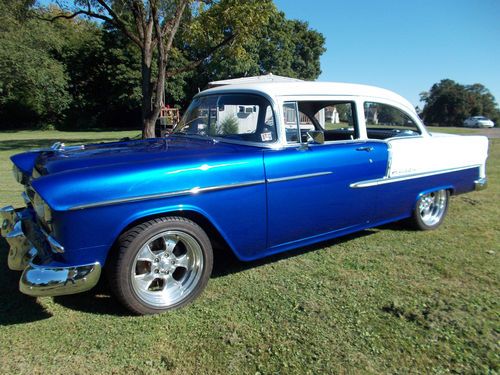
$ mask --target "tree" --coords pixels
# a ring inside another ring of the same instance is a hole
[[[192,76],[187,77],[189,93],[188,97],[192,96],[198,88],[205,88],[210,81],[231,78],[260,75],[269,73],[308,80],[315,80],[320,74],[320,58],[325,50],[324,46],[325,40],[322,34],[309,28],[306,22],[294,20],[287,20],[284,13],[274,9],[269,13],[269,23],[255,30],[252,36],[242,41],[238,53],[225,49],[214,52],[214,58],[203,62]],[[189,54],[196,52],[184,49],[183,52],[189,60]]]
[[[56,59],[55,55],[61,52],[65,40],[48,25],[30,17],[30,8],[34,1],[22,0],[0,0],[0,113],[2,120],[2,126],[18,126],[24,123],[45,123],[54,124],[60,121],[69,105],[71,98],[68,89],[68,76],[62,63]]]
[[[444,79],[432,86],[430,91],[421,93],[420,96],[425,105],[422,111],[422,115],[425,121],[430,124],[437,124],[445,126],[461,126],[467,117],[478,115],[483,115],[489,117],[497,124],[500,120],[500,111],[493,95],[482,84],[462,85],[450,79]]]
[[[253,30],[267,23],[268,14],[272,7],[272,0],[250,0],[244,1],[228,0],[74,0],[75,7],[65,9],[62,13],[52,17],[52,21],[61,18],[72,19],[79,16],[85,16],[105,21],[133,42],[141,52],[141,83],[143,138],[154,137],[154,126],[159,114],[167,79],[194,69],[220,49],[233,46],[233,51],[238,52],[237,41],[252,35]],[[184,48],[198,51],[191,59],[181,59],[181,52]],[[185,38],[177,44],[181,48],[173,46],[178,29],[183,29]],[[223,28],[217,27],[222,24]]]

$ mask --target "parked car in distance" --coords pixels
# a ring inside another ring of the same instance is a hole
[[[484,116],[474,116],[468,118],[464,120],[464,126],[468,127],[483,128],[491,128],[495,125],[493,121],[488,118]]]
[[[47,150],[34,150],[12,156],[15,180],[24,185],[26,207],[15,209],[11,206],[1,209],[2,233],[9,243],[8,266],[21,272],[20,291],[31,296],[53,296],[76,293],[91,289],[105,273],[117,298],[135,314],[151,314],[181,307],[195,299],[205,287],[211,274],[216,249],[223,245],[243,261],[250,261],[398,220],[408,219],[416,229],[435,230],[442,222],[447,212],[450,196],[486,188],[487,137],[428,133],[409,101],[392,92],[371,86],[337,83],[301,82],[226,84],[197,94],[173,133],[163,138],[66,147],[60,143]]]

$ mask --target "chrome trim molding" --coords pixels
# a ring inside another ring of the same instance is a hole
[[[28,207],[32,204],[26,191],[23,191],[21,194],[21,196],[26,206]]]
[[[216,191],[241,187],[245,187],[257,185],[265,183],[265,180],[256,180],[254,181],[250,181],[238,183],[204,187],[195,187],[190,189],[164,193],[146,195],[128,198],[117,199],[98,202],[74,206],[70,207],[69,210],[77,210],[91,208],[123,203],[134,202],[156,199],[198,194],[201,193]]]
[[[1,231],[1,236],[6,237],[8,233],[10,233],[13,229],[16,222],[18,220],[17,215],[13,206],[6,206],[0,209]]]
[[[97,284],[101,273],[101,266],[99,262],[81,266],[59,267],[41,266],[30,263],[24,271],[19,282],[19,288],[21,292],[27,295],[38,297],[47,296],[57,296],[78,293],[89,290]]]
[[[22,221],[17,221],[14,226],[12,231],[9,232],[5,237],[10,247],[8,255],[8,265],[9,269],[16,271],[22,271],[26,267],[32,257],[28,254],[32,247],[31,243],[29,241],[25,235],[22,230]]]
[[[430,172],[418,173],[404,176],[392,177],[385,177],[377,179],[362,181],[350,184],[350,188],[363,188],[376,186],[386,184],[400,182],[413,179],[433,176],[436,175],[455,172],[469,169],[478,168],[480,165],[475,165],[473,166],[469,166],[457,168],[446,169]]]
[[[0,209],[0,217],[3,221],[2,226],[2,233],[9,245],[8,266],[13,271],[23,271],[19,284],[19,288],[22,293],[32,296],[57,296],[82,292],[90,289],[96,285],[101,273],[101,266],[99,262],[78,266],[70,266],[66,267],[38,265],[33,263],[38,251],[29,240],[23,231],[23,220],[30,220],[28,209],[17,212],[11,205]],[[64,247],[57,242],[54,238],[42,231],[54,252],[64,252]]]
[[[392,166],[393,160],[393,152],[391,143],[387,142],[384,142],[387,144],[387,148],[388,156],[386,172],[386,176],[389,176],[390,171]]]
[[[485,176],[484,178],[479,178],[478,180],[474,181],[474,186],[476,191],[478,191],[486,189],[488,185],[488,180]]]
[[[287,181],[299,179],[316,177],[328,175],[334,173],[331,171],[327,171],[325,172],[321,172],[308,174],[296,175],[284,177],[267,179],[266,182],[271,183]]]
[[[0,220],[2,220],[2,233],[9,245],[8,262],[8,267],[12,270],[19,271],[23,271],[35,254],[29,254],[33,249],[33,245],[28,239],[23,230],[23,220],[32,220],[28,209],[15,210],[11,205],[0,209]],[[53,253],[64,253],[65,249],[61,244],[41,228],[37,228],[45,238]]]
[[[44,232],[45,235],[52,250],[57,253],[63,253],[65,252],[65,248],[51,236]]]

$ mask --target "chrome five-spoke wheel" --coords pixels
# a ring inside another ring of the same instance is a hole
[[[131,272],[132,285],[137,296],[149,304],[160,306],[167,306],[181,301],[184,295],[188,295],[196,286],[201,276],[203,265],[203,253],[199,244],[192,235],[179,231],[166,231],[152,237],[140,250],[136,255]]]
[[[449,197],[449,192],[446,190],[441,190],[432,192],[421,195],[417,202],[413,219],[414,223],[418,229],[427,230],[437,228],[442,222],[447,212]]]
[[[111,259],[110,281],[113,291],[126,307],[139,314],[156,313],[180,307],[192,301],[203,290],[207,283],[212,269],[213,257],[211,243],[203,229],[192,221],[181,217],[162,217],[140,224],[123,234],[119,240],[119,251],[115,259]]]

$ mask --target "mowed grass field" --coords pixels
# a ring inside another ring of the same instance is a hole
[[[397,224],[366,230],[357,234],[248,264],[238,262],[227,254],[218,255],[215,271],[206,290],[195,303],[184,309],[160,315],[142,317],[130,316],[110,295],[105,286],[81,295],[34,299],[18,293],[18,274],[7,269],[7,244],[0,238],[0,370],[2,374],[78,374],[101,373],[126,374],[294,374],[369,373],[498,373],[500,360],[500,139],[491,139],[488,165],[489,189],[452,198],[447,220],[439,230],[428,232],[415,232]],[[47,146],[58,140],[70,143],[108,141],[138,134],[133,132],[68,133],[31,131],[25,132],[0,132],[0,205],[21,204],[21,187],[13,181],[9,156],[27,149]]]

